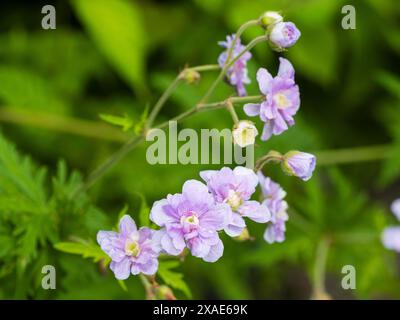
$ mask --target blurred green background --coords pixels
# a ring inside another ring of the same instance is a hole
[[[190,256],[168,276],[178,298],[259,299],[309,299],[320,278],[321,243],[327,245],[326,267],[322,271],[326,281],[326,289],[332,298],[351,299],[400,298],[400,272],[398,255],[381,247],[380,234],[384,227],[395,222],[388,209],[391,201],[400,195],[400,7],[397,0],[371,0],[353,1],[331,0],[172,0],[168,1],[110,0],[74,0],[70,1],[2,1],[0,9],[0,299],[144,299],[144,291],[138,278],[132,277],[120,286],[110,271],[88,259],[55,250],[54,245],[62,241],[79,241],[93,247],[97,230],[113,228],[124,205],[135,219],[154,201],[181,190],[184,180],[197,177],[200,170],[212,166],[192,165],[149,165],[145,159],[146,144],[132,152],[86,193],[73,196],[73,192],[85,177],[123,144],[133,132],[125,132],[100,120],[99,114],[127,115],[137,122],[147,105],[151,107],[182,67],[214,63],[222,49],[216,44],[247,20],[254,19],[267,10],[280,10],[288,20],[295,22],[302,34],[298,43],[283,55],[293,63],[301,92],[301,108],[296,117],[296,125],[280,136],[259,144],[256,151],[259,157],[272,148],[284,152],[293,149],[316,153],[318,157],[316,175],[307,183],[283,175],[277,166],[268,167],[265,172],[284,186],[290,206],[287,239],[284,243],[269,245],[261,238],[265,227],[249,222],[249,231],[257,240],[241,243],[224,236],[225,254],[217,263],[210,264]],[[203,75],[199,85],[181,85],[161,113],[158,121],[164,121],[194,105],[217,75],[212,72]],[[267,44],[260,44],[253,51],[253,58],[249,63],[249,94],[258,94],[255,73],[261,65],[275,74],[279,54],[272,53]],[[196,115],[183,123],[179,127],[208,128],[229,128],[233,125],[225,109]],[[41,29],[41,5],[52,3],[57,9],[57,30]],[[55,265],[57,272],[57,290],[43,290],[41,268],[45,264]],[[356,7],[356,30],[343,30],[341,7],[350,3]],[[356,272],[356,290],[343,290],[341,285],[343,265],[354,265]],[[233,93],[231,88],[221,83],[212,100],[218,101]],[[242,41],[246,43],[263,32],[255,27],[245,32]],[[192,292],[188,296],[185,282]]]

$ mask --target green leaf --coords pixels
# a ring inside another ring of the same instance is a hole
[[[149,105],[147,104],[145,108],[140,117],[140,118],[139,122],[135,125],[134,130],[134,131],[137,135],[141,134],[144,127],[146,123],[148,115],[149,109]]]
[[[99,117],[104,121],[113,125],[115,125],[121,127],[124,132],[129,131],[133,126],[133,119],[132,119],[126,114],[125,113],[123,117],[106,114],[100,114]]]
[[[97,262],[104,259],[108,263],[110,259],[101,249],[98,245],[90,243],[76,242],[60,242],[56,244],[55,243],[54,248],[60,251],[67,253],[80,255],[84,258],[92,258],[94,262]]]
[[[180,290],[189,298],[192,296],[189,288],[186,283],[183,279],[183,274],[170,270],[179,266],[179,262],[177,261],[164,261],[159,263],[158,273],[165,283],[175,289]]]
[[[143,89],[145,65],[144,61],[147,44],[145,31],[142,24],[140,12],[134,2],[122,0],[73,0],[72,4],[80,20],[84,25],[98,47],[120,75],[135,89],[139,91]]]

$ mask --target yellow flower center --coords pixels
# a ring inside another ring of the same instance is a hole
[[[275,103],[277,104],[278,108],[283,109],[284,109],[290,106],[290,102],[285,95],[281,93],[276,93],[273,98]]]
[[[127,240],[125,244],[125,251],[126,255],[134,257],[138,256],[139,252],[140,254],[140,249],[139,245],[137,241],[133,241]]]
[[[233,190],[229,190],[228,196],[227,198],[227,202],[231,207],[235,212],[238,208],[243,202],[243,201],[239,193]]]
[[[182,216],[181,219],[181,224],[185,224],[196,225],[196,227],[199,223],[199,220],[196,214],[192,213],[194,214],[192,214],[188,216]]]

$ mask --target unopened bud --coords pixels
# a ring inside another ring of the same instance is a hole
[[[173,293],[171,289],[167,286],[163,285],[161,285],[156,288],[155,289],[155,298],[159,300],[176,300],[176,298]]]
[[[255,138],[258,134],[258,131],[254,124],[250,121],[246,120],[240,120],[234,127],[232,133],[234,141],[236,144],[243,148],[249,145],[253,145],[255,142]]]
[[[200,73],[196,71],[189,68],[189,69],[184,70],[182,74],[182,78],[189,84],[193,84],[197,83],[200,79],[201,77]]]
[[[262,15],[260,16],[259,20],[262,27],[266,29],[267,28],[271,25],[283,21],[283,18],[278,12],[274,11],[267,11]]]

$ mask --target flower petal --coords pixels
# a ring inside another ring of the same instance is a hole
[[[133,233],[137,231],[137,227],[133,219],[128,215],[124,215],[120,220],[119,225],[119,230],[122,235],[128,237]]]
[[[257,75],[256,75],[259,86],[260,91],[265,95],[267,95],[270,91],[270,85],[273,78],[272,77],[270,73],[265,68],[261,68],[257,71]]]
[[[219,240],[216,245],[211,246],[209,253],[204,257],[203,258],[204,261],[213,263],[214,262],[218,260],[223,254],[224,248],[223,242],[219,239],[217,240]]]
[[[258,116],[260,113],[260,104],[248,103],[244,105],[244,111],[246,115],[251,117],[254,116]]]
[[[118,280],[124,280],[128,278],[130,274],[131,268],[131,262],[129,258],[127,257],[125,258],[119,262],[112,261],[110,264],[110,269],[114,272],[115,276]]]
[[[247,201],[240,206],[238,210],[241,215],[247,217],[252,220],[258,223],[265,223],[271,220],[271,216],[270,212],[266,206],[261,204],[257,201],[251,200],[252,201]]]

